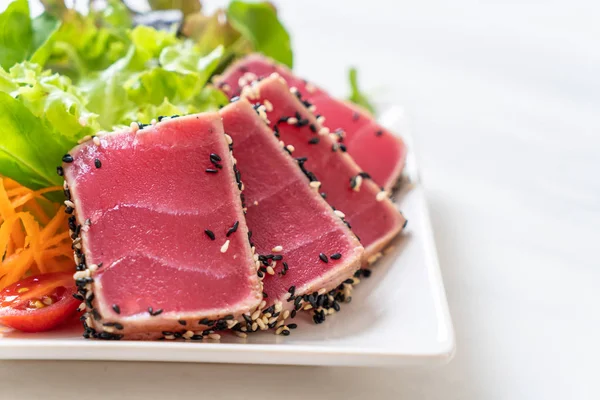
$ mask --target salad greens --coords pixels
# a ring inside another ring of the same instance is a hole
[[[11,178],[34,190],[62,183],[55,170],[60,158],[83,138],[96,132],[130,125],[131,121],[149,122],[160,115],[186,114],[219,108],[229,102],[224,94],[209,84],[211,77],[225,68],[236,58],[257,51],[291,67],[293,58],[290,36],[277,17],[276,9],[268,2],[231,1],[228,7],[211,15],[204,15],[199,1],[153,0],[148,3],[155,10],[179,8],[185,17],[180,26],[173,26],[168,30],[160,30],[147,26],[134,26],[135,13],[123,1],[107,0],[102,9],[95,10],[91,1],[91,11],[85,15],[65,6],[64,0],[42,0],[46,9],[41,15],[31,18],[28,0],[13,0],[0,16],[0,175]],[[355,69],[350,76],[352,88],[351,100],[372,110],[368,102],[357,88]]]

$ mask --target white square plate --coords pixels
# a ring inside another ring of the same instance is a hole
[[[266,364],[370,366],[379,365],[418,365],[447,363],[453,355],[455,346],[453,330],[444,291],[423,190],[420,185],[413,152],[409,152],[405,176],[410,183],[403,185],[404,190],[396,195],[396,202],[409,221],[404,235],[396,240],[395,247],[373,267],[371,278],[362,280],[353,293],[353,303],[344,305],[341,313],[329,317],[323,325],[299,322],[299,326],[289,337],[277,336],[267,332],[250,335],[246,340],[225,334],[220,342],[149,342],[84,340],[78,331],[57,331],[41,334],[28,334],[9,332],[0,335],[0,359],[110,360],[237,363]],[[397,132],[406,132],[401,107],[392,107],[381,118],[382,124]],[[412,149],[410,138],[404,133],[403,137]]]

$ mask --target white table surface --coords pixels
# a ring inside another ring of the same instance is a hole
[[[528,399],[600,399],[600,310],[600,60],[599,2],[557,1],[403,1],[397,0],[341,1],[280,1],[282,15],[293,34],[298,71],[341,94],[346,93],[345,68],[350,64],[358,65],[363,84],[383,99],[404,103],[411,120],[434,226],[440,260],[457,337],[457,355],[446,367],[425,370],[285,367],[225,365],[80,362],[0,362],[0,399],[66,399],[77,393],[91,399],[211,398],[216,399],[259,398],[396,399]]]

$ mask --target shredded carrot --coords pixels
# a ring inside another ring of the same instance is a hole
[[[67,222],[68,216],[64,212],[64,206],[59,206],[46,199],[43,195],[50,192],[62,190],[62,186],[50,187],[34,191],[22,186],[10,179],[0,177],[0,289],[5,287],[31,274],[65,271],[74,271],[70,235]]]

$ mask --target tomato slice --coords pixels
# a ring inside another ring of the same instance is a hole
[[[39,332],[49,330],[61,324],[74,314],[80,302],[73,297],[76,292],[76,288],[72,273],[60,272],[28,277],[11,285],[0,291],[0,324],[8,326],[26,332]]]

